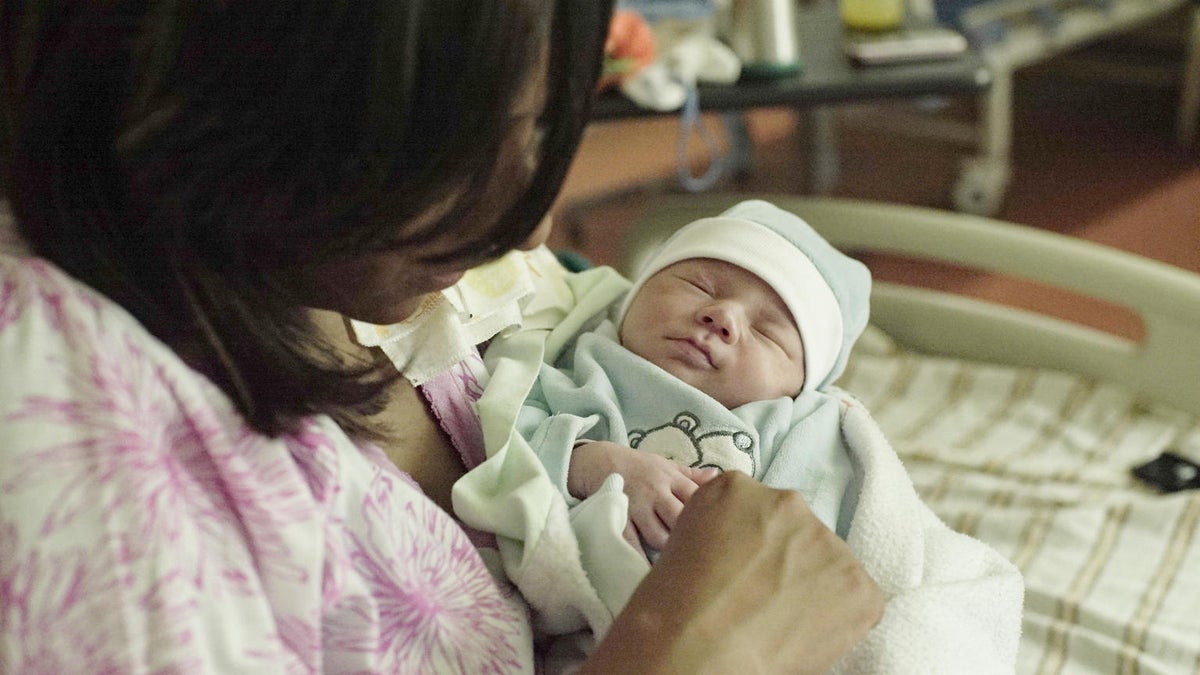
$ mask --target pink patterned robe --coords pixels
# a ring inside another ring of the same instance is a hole
[[[499,673],[533,671],[532,640],[527,607],[509,586],[494,579],[459,525],[425,496],[373,446],[356,445],[327,418],[314,417],[296,434],[271,440],[249,430],[222,392],[188,367],[119,307],[42,260],[0,255],[0,673],[245,672],[438,672]]]

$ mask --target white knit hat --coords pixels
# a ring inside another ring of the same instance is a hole
[[[643,264],[618,314],[618,325],[642,285],[650,276],[670,265],[687,259],[710,258],[728,262],[750,271],[771,286],[787,305],[798,327],[804,346],[805,379],[802,391],[817,389],[831,383],[842,370],[851,347],[866,324],[871,277],[865,266],[839,252],[799,217],[766,202],[755,200],[741,203],[717,217],[702,219],[688,224],[673,234]]]

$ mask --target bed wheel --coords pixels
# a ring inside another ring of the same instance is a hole
[[[999,211],[1009,179],[1009,169],[1006,163],[987,159],[972,158],[965,161],[960,176],[954,187],[952,196],[954,205],[957,211],[976,215],[995,216]]]

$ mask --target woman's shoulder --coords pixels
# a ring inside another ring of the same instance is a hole
[[[84,313],[93,314],[110,306],[112,311],[119,310],[119,306],[68,274],[53,263],[45,259],[0,247],[0,302],[6,311],[5,317],[11,320],[34,320],[47,317],[45,310],[52,310],[50,316],[57,316],[63,311],[69,311],[82,317]]]
[[[8,381],[19,388],[26,377],[43,386],[57,377],[64,377],[80,369],[94,369],[112,366],[122,370],[147,361],[170,362],[175,354],[155,338],[118,304],[73,278],[49,261],[35,257],[0,254],[0,361],[4,362]]]
[[[67,438],[111,439],[120,443],[142,442],[177,447],[185,440],[210,449],[269,440],[250,429],[227,396],[206,377],[188,366],[177,354],[148,331],[124,308],[41,258],[0,254],[0,362],[3,366],[5,387],[0,388],[0,438],[5,438],[4,453]],[[279,447],[317,443],[328,446],[354,447],[342,430],[324,418],[304,421],[298,433],[277,439]]]
[[[219,390],[180,361],[121,308],[43,260],[0,255],[0,538],[9,546],[7,563],[0,561],[0,585],[18,579],[19,592],[29,594],[28,612],[1,630],[1,660],[20,665],[26,656],[53,654],[62,661],[50,670],[97,672],[149,669],[145,657],[197,671],[238,662],[237,670],[268,672],[272,667],[321,668],[323,639],[327,654],[365,670],[382,670],[394,660],[431,657],[416,646],[446,639],[443,626],[454,623],[453,640],[477,640],[472,658],[518,670],[528,661],[529,630],[521,602],[494,582],[463,531],[375,448],[356,444],[326,416],[305,419],[294,433],[272,439],[253,432]],[[407,587],[421,588],[421,607],[470,607],[471,612],[446,611],[430,635],[388,621],[362,609],[407,604]],[[134,649],[130,640],[148,642],[147,626],[157,626],[151,655]],[[78,600],[53,602],[66,578]],[[431,563],[446,583],[433,586],[423,581]],[[237,630],[240,639],[228,643],[205,635]],[[433,672],[446,664],[422,663],[402,671]],[[83,647],[70,644],[77,636],[87,636]]]

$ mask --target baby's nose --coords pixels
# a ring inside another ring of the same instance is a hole
[[[740,337],[741,330],[735,311],[721,303],[715,303],[704,308],[698,316],[699,322],[709,330],[717,334],[726,342],[736,342]]]

